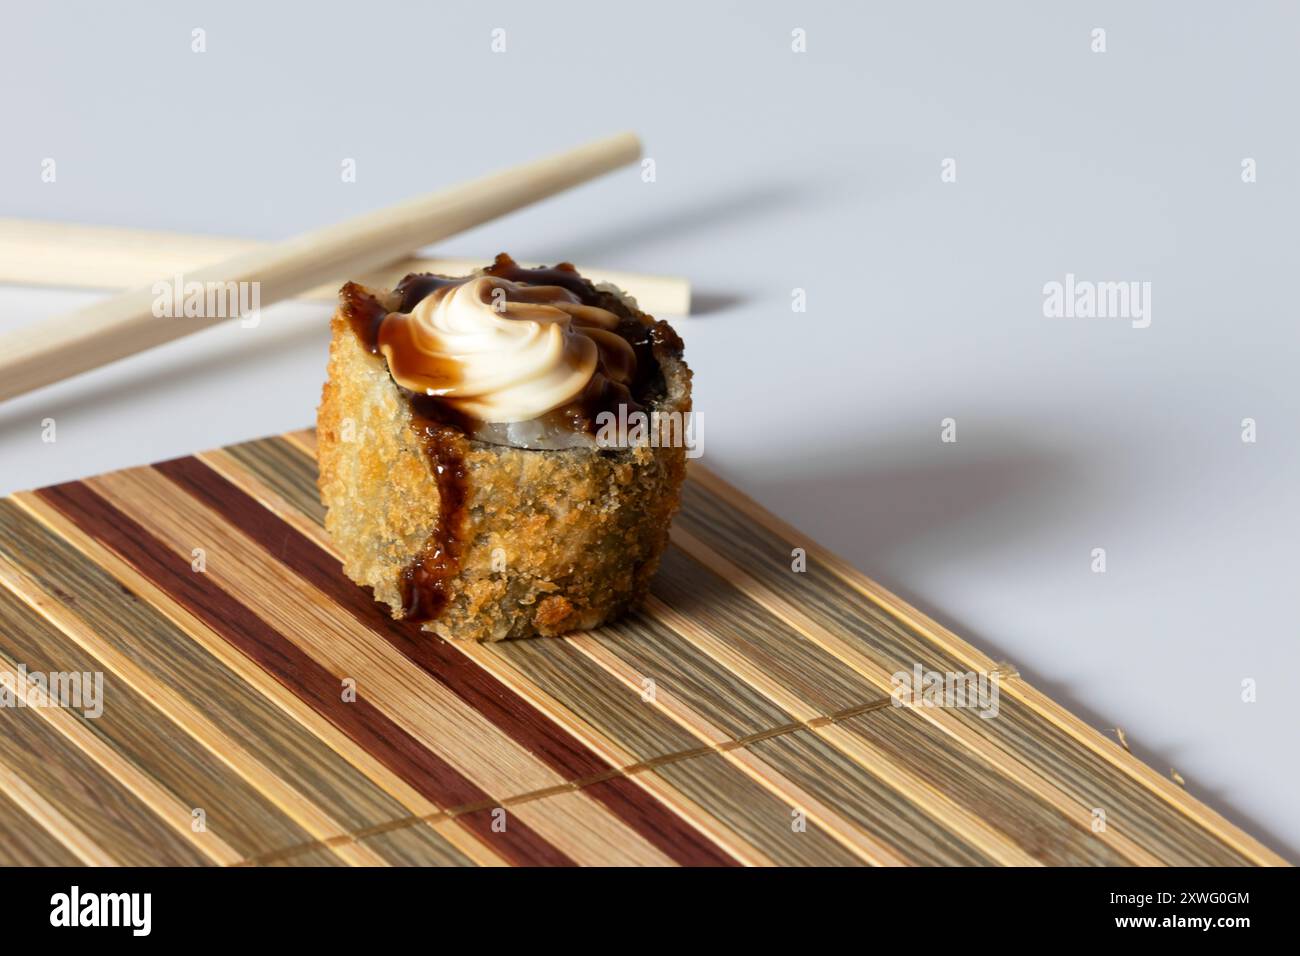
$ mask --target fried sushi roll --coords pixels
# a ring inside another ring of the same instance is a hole
[[[480,641],[557,634],[596,626],[626,611],[643,597],[664,548],[684,477],[691,380],[680,339],[668,324],[640,313],[633,300],[610,286],[596,287],[566,263],[551,269],[523,269],[503,254],[489,267],[467,277],[409,275],[391,293],[345,284],[333,319],[328,375],[318,413],[319,486],[329,532],[351,580],[370,589],[395,617],[415,621],[444,637]]]

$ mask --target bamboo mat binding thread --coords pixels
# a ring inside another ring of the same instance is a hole
[[[1280,858],[1003,668],[999,716],[986,720],[965,709],[892,707],[890,676],[897,670],[995,671],[995,662],[878,587],[694,463],[670,546],[645,608],[608,628],[567,638],[488,645],[449,643],[390,620],[342,576],[322,527],[310,431],[12,496],[0,503],[0,669],[104,672],[104,714],[93,720],[67,708],[0,709],[0,863],[287,865],[714,864],[1281,864]],[[807,549],[807,572],[789,567],[793,547]]]

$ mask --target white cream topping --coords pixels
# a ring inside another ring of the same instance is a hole
[[[479,276],[462,284],[435,289],[407,314],[393,313],[383,323],[378,344],[396,381],[408,389],[434,396],[461,413],[486,422],[511,423],[535,419],[578,398],[600,368],[612,379],[627,382],[636,366],[632,347],[613,331],[618,317],[605,310],[583,305],[571,292],[557,286],[529,286],[490,276]]]

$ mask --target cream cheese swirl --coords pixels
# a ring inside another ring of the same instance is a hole
[[[464,415],[486,422],[505,423],[529,421],[578,399],[597,374],[626,386],[635,374],[636,358],[632,345],[615,331],[620,319],[605,309],[583,304],[574,294],[559,286],[534,286],[485,275],[432,291],[408,313],[390,313],[383,322],[377,343],[396,382],[412,391],[434,397]]]

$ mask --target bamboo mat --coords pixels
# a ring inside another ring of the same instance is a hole
[[[694,463],[663,565],[644,610],[599,631],[557,639],[482,645],[450,643],[391,620],[342,575],[321,524],[311,432],[302,432],[0,499],[0,671],[103,673],[103,714],[48,707],[0,707],[0,862],[8,864],[449,865],[1281,864],[1280,858],[1019,678],[860,575]],[[894,707],[890,675],[918,665],[935,672],[997,672],[1001,697],[992,719],[966,707]],[[795,547],[807,549],[807,571],[791,570]]]

